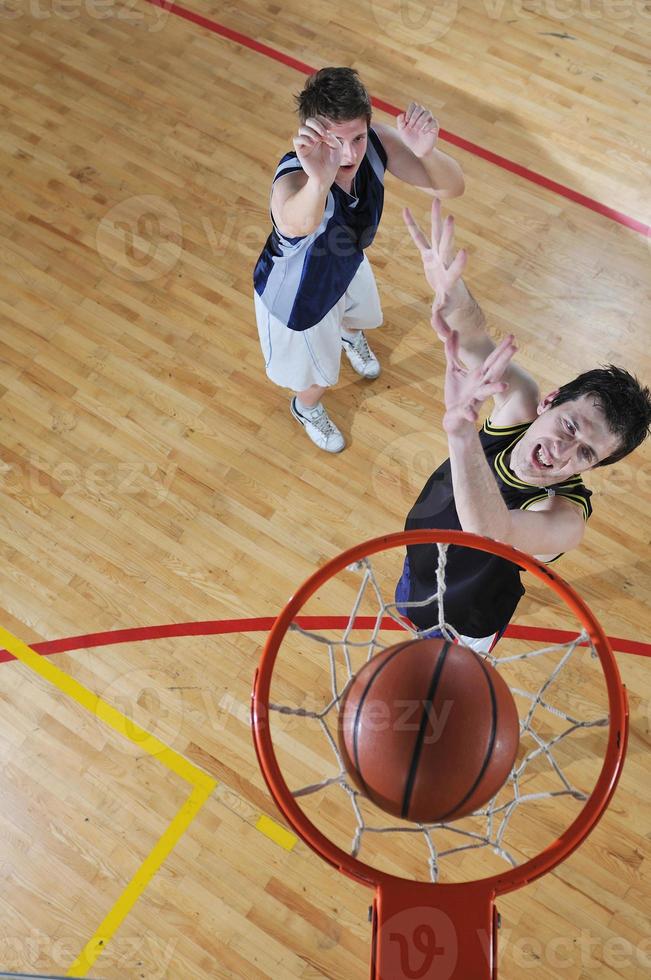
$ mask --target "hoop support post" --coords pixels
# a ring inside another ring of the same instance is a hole
[[[482,882],[460,885],[448,884],[433,888],[424,882],[393,881],[377,886],[373,907],[373,932],[370,980],[487,980],[497,980],[497,913],[494,903],[495,893]]]

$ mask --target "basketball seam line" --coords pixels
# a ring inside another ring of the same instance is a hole
[[[397,647],[391,655],[381,664],[377,668],[368,681],[356,709],[354,726],[353,731],[353,757],[356,770],[365,789],[365,795],[372,800],[371,791],[363,775],[359,760],[358,745],[358,736],[361,725],[361,714],[363,705],[368,695],[378,676],[389,663],[407,646],[413,641],[409,640],[404,642]]]
[[[476,654],[475,654],[487,682],[490,694],[492,707],[492,715],[491,732],[483,763],[477,776],[473,784],[463,798],[450,810],[439,819],[443,822],[452,813],[460,809],[472,795],[481,781],[485,773],[491,758],[497,734],[497,700],[492,680],[486,668],[484,661]]]
[[[408,814],[423,746],[423,742],[429,716],[424,704],[421,720],[413,752],[412,759],[404,793],[401,814],[402,818],[409,819]],[[440,679],[447,655],[451,645],[451,641],[446,641],[439,655],[430,684],[426,704],[432,704]]]

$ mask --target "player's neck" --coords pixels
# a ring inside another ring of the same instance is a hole
[[[356,196],[354,192],[355,181],[355,177],[349,179],[344,178],[335,180],[335,184],[347,193],[349,196],[354,197]]]

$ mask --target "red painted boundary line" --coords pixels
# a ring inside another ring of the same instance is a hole
[[[41,642],[31,645],[34,650],[45,656],[82,649],[174,637],[219,635],[240,632],[268,632],[275,621],[275,617],[258,617],[240,619],[207,621],[118,629]],[[569,642],[577,632],[524,626],[508,626],[505,635],[510,638],[556,643]],[[349,621],[347,616],[305,616],[296,618],[297,623],[305,629],[343,629]],[[609,641],[615,651],[651,658],[651,644],[642,642],[609,637]],[[355,620],[355,628],[370,629],[376,624],[375,617],[361,616]],[[393,619],[385,618],[382,623],[382,628],[390,630],[402,629]],[[16,659],[3,649],[0,653],[0,664]]]
[[[551,179],[462,137],[441,128],[439,134],[440,138],[484,160],[616,222],[646,237],[651,238],[651,226],[599,202]],[[153,5],[160,7],[209,31],[243,46],[305,74],[313,74],[315,68],[280,51],[168,0],[145,0]],[[396,117],[402,110],[383,100],[373,97],[372,102],[375,107]]]

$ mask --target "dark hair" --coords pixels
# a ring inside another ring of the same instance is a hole
[[[649,433],[651,421],[651,393],[648,387],[643,387],[637,379],[627,371],[612,365],[585,372],[561,387],[551,403],[551,408],[584,395],[593,395],[596,403],[604,413],[607,424],[612,433],[620,438],[620,448],[596,465],[603,466],[619,461],[641,444]]]
[[[372,112],[370,97],[356,70],[345,67],[328,67],[321,69],[309,77],[302,91],[295,98],[297,109],[301,123],[305,122],[307,118],[321,115],[336,123],[344,122],[363,117],[369,126]]]

